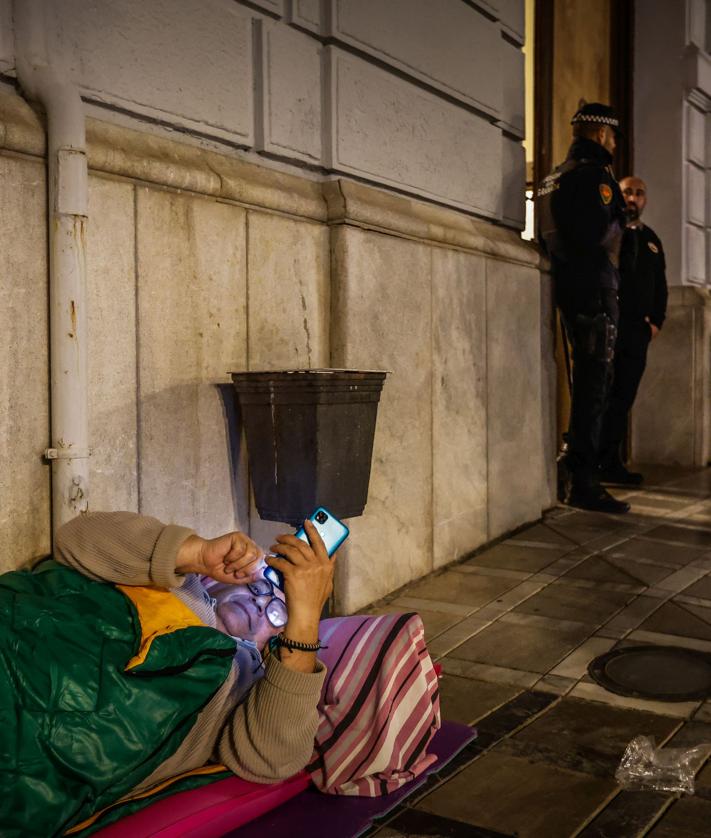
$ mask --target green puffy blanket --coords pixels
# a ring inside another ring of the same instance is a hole
[[[129,596],[112,585],[91,580],[48,559],[31,571],[18,571],[0,575],[0,833],[4,836],[56,836],[129,792],[175,751],[201,710],[224,681],[231,667],[234,643],[230,637],[183,616],[190,611],[170,593],[146,589],[125,589]],[[136,608],[132,592],[146,591],[146,606]]]

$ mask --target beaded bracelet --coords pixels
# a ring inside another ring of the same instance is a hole
[[[309,644],[289,639],[282,632],[277,635],[272,637],[269,642],[270,651],[275,652],[277,648],[281,647],[289,649],[291,651],[296,651],[315,652],[319,650],[329,648],[320,644],[320,640],[315,643]]]

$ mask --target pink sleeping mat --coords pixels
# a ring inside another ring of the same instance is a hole
[[[304,771],[276,784],[257,784],[235,777],[219,780],[203,787],[176,793],[124,818],[95,833],[96,838],[147,838],[154,835],[163,838],[216,838],[276,808],[307,788],[310,782],[308,774]]]

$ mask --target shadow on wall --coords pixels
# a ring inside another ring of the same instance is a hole
[[[138,439],[140,486],[140,512],[195,528],[204,536],[218,535],[231,527],[247,531],[249,519],[248,486],[244,449],[240,442],[241,421],[228,386],[196,380],[164,388],[141,399]]]
[[[233,505],[236,520],[240,522],[248,522],[250,517],[249,502],[249,488],[245,493],[246,470],[247,458],[241,408],[232,383],[219,383],[214,385],[219,394],[223,410],[226,431],[225,435],[230,468]]]

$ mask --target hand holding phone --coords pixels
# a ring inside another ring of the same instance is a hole
[[[323,541],[330,558],[333,554],[349,535],[349,528],[325,508],[319,506],[309,517]],[[275,568],[267,567],[264,572],[264,576],[280,589],[284,589],[283,574]],[[304,542],[310,543],[303,526],[293,534]]]

